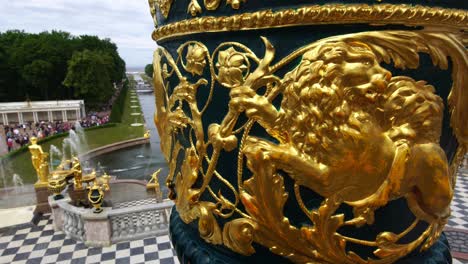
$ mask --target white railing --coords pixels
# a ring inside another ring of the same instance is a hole
[[[73,206],[69,197],[56,201],[49,197],[49,203],[51,206],[55,229],[63,231],[68,236],[72,238],[83,242],[89,246],[107,246],[111,244],[123,241],[128,241],[167,234],[169,226],[169,219],[170,211],[174,204],[171,200],[166,200],[157,204],[156,199],[151,199],[122,203],[115,206],[116,208],[104,207],[102,212],[98,214],[93,213],[93,209],[86,209]]]
[[[126,207],[115,209],[109,212],[110,221],[111,223],[112,235],[111,239],[112,243],[116,243],[122,241],[137,239],[140,239],[144,237],[161,235],[168,233],[169,219],[169,213],[168,213],[173,205],[173,201],[165,201],[161,203],[147,204],[136,206]]]
[[[84,227],[84,223],[81,216],[85,211],[84,209],[74,207],[69,204],[63,204],[63,230],[65,234],[77,240],[83,241],[85,233]]]

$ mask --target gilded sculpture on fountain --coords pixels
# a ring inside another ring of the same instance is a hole
[[[110,191],[109,181],[111,177],[105,173],[105,174],[97,180],[97,174],[95,170],[88,174],[84,175],[83,174],[79,158],[75,156],[69,160],[65,159],[57,166],[55,170],[49,171],[49,166],[48,153],[44,152],[43,151],[41,146],[37,144],[37,138],[32,137],[29,149],[31,153],[32,164],[36,171],[38,176],[38,182],[34,185],[37,187],[46,187],[53,193],[56,200],[64,197],[60,194],[65,190],[69,180],[73,179],[74,190],[84,190],[83,183],[85,183],[89,186],[91,182],[98,182],[102,190],[106,191]]]
[[[37,138],[35,137],[30,137],[31,145],[28,147],[31,154],[32,162],[34,168],[37,174],[38,178],[38,180],[35,185],[36,187],[47,186],[48,182],[49,170],[48,157],[48,153],[44,152],[43,151],[41,146],[37,144]]]
[[[159,175],[161,171],[161,169],[159,169],[153,173],[151,179],[147,182],[146,187],[147,190],[154,190],[156,195],[156,199],[159,201],[162,201],[162,193],[160,188],[159,179]]]
[[[78,158],[77,157],[73,157],[71,163],[71,170],[73,171],[74,179],[74,188],[77,190],[81,190],[83,189],[82,182],[82,173],[81,164]]]
[[[463,82],[454,82],[449,100],[453,127],[460,143],[457,156],[450,165],[439,143],[444,105],[432,86],[406,76],[394,76],[379,64],[392,62],[396,68],[419,68],[419,52],[429,53],[435,65],[443,69],[448,69],[447,57],[453,57],[453,78],[462,78],[468,69],[468,57],[457,33],[446,37],[446,33],[423,31],[382,31],[359,33],[325,38],[300,48],[273,64],[275,49],[268,39],[262,38],[266,53],[261,59],[242,43],[232,42],[222,43],[212,52],[201,42],[189,41],[179,47],[176,60],[164,47],[154,53],[154,82],[157,112],[155,118],[161,138],[161,148],[170,164],[168,184],[182,220],[186,223],[198,220],[200,236],[211,244],[222,244],[234,251],[246,255],[254,254],[253,241],[295,262],[346,263],[391,263],[419,247],[427,250],[438,238],[450,213],[449,205],[452,198],[456,164],[466,150],[462,104],[467,95],[463,90]],[[346,236],[337,231],[342,227],[359,227],[375,224],[374,211],[399,198],[405,198],[416,219],[400,233],[380,232],[374,242]],[[220,123],[212,123],[204,130],[202,117],[213,97],[215,84],[230,89],[229,110]],[[298,227],[292,225],[283,213],[288,194],[285,190],[283,171],[294,181],[294,195],[300,208],[314,225]],[[238,152],[237,184],[236,188],[216,170],[222,152]],[[326,198],[318,208],[308,208],[301,196],[301,187],[310,189]],[[347,242],[376,248],[373,259],[365,260],[345,247]],[[420,220],[430,224],[414,241],[402,243],[398,240],[415,229]],[[232,192],[232,201],[209,186],[214,176]],[[259,124],[274,141],[249,135],[254,124]],[[343,203],[353,207],[353,219],[347,219],[336,211]],[[175,138],[185,129],[190,129],[189,146],[183,147]],[[197,90],[202,88],[211,91],[204,105],[197,102]],[[275,74],[296,59],[300,63],[282,77]],[[251,174],[246,180],[243,175],[244,158]],[[184,152],[184,163],[177,169],[177,157]],[[215,202],[200,200],[203,193],[209,194]],[[196,77],[192,84],[186,77],[184,71]],[[211,82],[203,78],[202,72],[210,72]],[[182,110],[183,103],[189,106],[189,115]],[[247,121],[239,122],[240,114],[247,115]],[[281,95],[280,107],[272,102]],[[223,227],[218,218],[227,219]],[[171,94],[166,93],[170,84],[173,88]],[[179,83],[169,83],[170,78],[176,79]],[[238,208],[240,202],[246,211]],[[235,212],[240,218],[232,218]]]
[[[150,130],[146,130],[145,134],[144,132],[144,137],[145,139],[149,139],[151,136]]]

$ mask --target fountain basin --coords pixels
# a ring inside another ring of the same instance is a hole
[[[81,155],[80,158],[84,160],[88,160],[92,158],[97,156],[115,151],[126,148],[132,147],[134,146],[147,144],[149,143],[149,139],[142,137],[140,138],[132,139],[111,144],[96,148]]]
[[[136,200],[128,200],[122,203],[122,198],[115,195],[120,192],[112,193],[110,200],[106,200],[107,204],[113,204],[112,207],[103,207],[103,212],[96,214],[92,209],[74,206],[70,197],[64,193],[64,198],[56,201],[51,197],[49,197],[49,203],[52,210],[52,214],[54,230],[58,231],[62,231],[68,236],[74,239],[82,242],[91,247],[102,247],[124,241],[129,241],[168,234],[169,219],[170,211],[174,204],[172,201],[168,200],[158,203],[155,198],[148,198]],[[131,185],[136,184],[128,182],[122,184]]]

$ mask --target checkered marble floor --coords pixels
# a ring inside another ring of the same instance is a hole
[[[161,236],[128,242],[123,242],[104,248],[88,248],[82,243],[66,237],[64,233],[60,232],[54,232],[50,215],[45,215],[39,222],[37,226],[30,224],[26,224],[4,229],[0,232],[0,263],[29,263],[33,264],[48,263],[69,263],[73,264],[90,263],[147,263],[170,264],[180,264],[173,249],[168,236]]]
[[[468,229],[468,169],[460,169],[457,176],[457,180],[455,188],[454,197],[452,201],[451,208],[452,209],[451,216],[448,222],[447,226],[452,228],[463,229]]]

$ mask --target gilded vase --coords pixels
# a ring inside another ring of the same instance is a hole
[[[155,27],[152,37],[158,44],[154,57],[155,120],[161,139],[161,149],[171,168],[166,181],[176,205],[172,212],[170,230],[172,242],[182,263],[451,263],[448,243],[442,232],[449,216],[458,166],[468,146],[468,91],[466,87],[468,68],[467,38],[468,16],[464,1],[436,0],[333,1],[189,0],[149,0]]]

